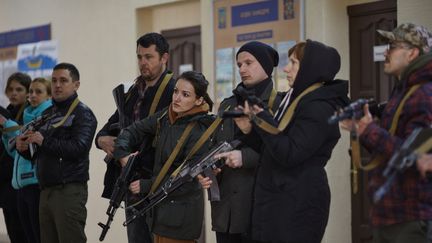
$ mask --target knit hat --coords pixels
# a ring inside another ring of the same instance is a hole
[[[392,31],[377,30],[378,33],[385,38],[391,41],[400,41],[408,43],[421,49],[424,53],[428,53],[432,48],[432,33],[430,32],[424,27],[420,25],[416,25],[411,23],[405,23],[400,25]]]
[[[275,49],[268,45],[261,42],[256,41],[252,41],[245,44],[239,49],[236,55],[236,59],[238,57],[239,53],[244,52],[244,51],[249,53],[255,57],[262,67],[268,76],[271,77],[272,71],[273,73],[273,68],[277,66],[279,61],[279,57],[278,53]]]

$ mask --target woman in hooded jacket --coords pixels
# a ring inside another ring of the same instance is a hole
[[[244,107],[240,107],[247,116],[235,119],[238,127],[246,134],[244,142],[261,152],[260,165],[257,171],[254,198],[251,227],[251,235],[253,239],[262,242],[290,242],[317,243],[321,242],[328,221],[330,201],[330,192],[326,172],[324,168],[331,155],[332,151],[340,137],[340,132],[337,124],[331,125],[327,122],[328,118],[334,114],[335,110],[348,104],[348,81],[333,79],[340,68],[340,56],[335,49],[315,41],[308,40],[297,44],[290,49],[288,54],[289,60],[288,64],[284,69],[291,89],[287,93],[274,117],[269,112],[255,105],[251,108],[246,102]]]

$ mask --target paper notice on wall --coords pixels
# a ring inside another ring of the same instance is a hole
[[[35,43],[26,44],[18,45],[17,60],[18,58],[18,70],[25,73],[29,74],[32,78],[41,77],[50,77],[52,72],[53,67],[57,64],[58,56],[58,42],[55,40],[51,40],[49,41],[43,41]]]
[[[8,98],[4,95],[4,91],[6,87],[7,80],[11,74],[12,74],[18,71],[17,66],[17,61],[15,60],[3,60],[5,61],[0,61],[0,91],[3,95],[0,95],[0,105],[4,107],[6,107],[9,103],[9,102]]]
[[[384,52],[388,49],[388,45],[381,45],[377,46],[374,46],[373,49],[373,58],[374,62],[386,61],[385,60]]]

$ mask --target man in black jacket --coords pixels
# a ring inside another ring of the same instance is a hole
[[[52,75],[52,90],[53,106],[44,111],[44,114],[51,114],[55,117],[50,120],[37,132],[28,132],[17,137],[17,149],[22,155],[28,152],[30,143],[38,145],[37,151],[33,159],[36,163],[39,182],[41,189],[39,212],[41,237],[41,242],[48,243],[59,243],[66,242],[83,243],[87,241],[84,230],[86,222],[87,213],[85,205],[88,197],[87,181],[89,180],[89,153],[97,125],[96,119],[91,109],[78,100],[77,91],[80,85],[80,79],[78,70],[74,65],[67,63],[60,63],[54,67]]]
[[[137,121],[143,119],[167,106],[171,103],[175,81],[172,77],[172,73],[167,70],[167,64],[169,57],[169,45],[164,37],[157,33],[148,33],[137,39],[137,47],[136,51],[138,63],[141,75],[136,79],[134,84],[129,90],[125,96],[126,98],[124,111],[126,118],[129,122]],[[104,151],[111,157],[114,150],[114,142],[117,134],[109,129],[115,124],[119,122],[119,115],[117,110],[98,133],[96,137],[96,146]],[[151,237],[144,216],[127,225],[128,243],[152,243]],[[110,160],[107,164],[107,170],[105,174],[104,182],[105,188],[101,197],[110,198],[113,190],[114,185],[121,171],[121,165],[116,161]],[[151,143],[146,143],[145,148],[134,148],[135,151],[141,150],[146,152],[140,154],[137,161],[141,164],[139,171],[141,175],[150,178],[154,159],[154,151],[151,147]],[[132,191],[139,191],[139,179],[131,183],[130,187]],[[128,195],[126,202],[131,200],[132,195]],[[126,211],[127,219],[131,212]]]
[[[250,219],[252,202],[252,195],[255,171],[258,165],[259,154],[251,148],[247,146],[241,146],[240,148],[232,151],[220,154],[219,156],[224,157],[227,165],[217,176],[220,189],[220,201],[215,201],[211,203],[212,209],[212,228],[216,233],[216,238],[218,243],[241,243],[252,242],[247,235],[248,227],[250,223]],[[236,55],[236,59],[242,81],[233,92],[234,95],[223,100],[218,111],[231,110],[235,110],[237,106],[244,104],[244,97],[238,92],[242,88],[258,97],[271,109],[275,111],[279,105],[282,97],[275,91],[272,76],[273,69],[278,65],[279,57],[278,52],[268,45],[257,41],[253,41],[245,44],[240,48]],[[241,136],[241,132],[234,123],[233,118],[224,119],[223,123],[215,134],[214,142],[217,144],[224,141],[231,141]],[[204,183],[208,182],[209,178],[204,178],[200,182]]]

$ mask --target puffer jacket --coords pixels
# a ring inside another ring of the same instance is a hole
[[[56,118],[53,118],[40,129],[44,139],[35,156],[38,177],[41,188],[64,184],[74,182],[85,182],[89,180],[89,153],[95,133],[97,125],[97,121],[92,111],[84,104],[81,101],[60,127],[55,128],[51,127],[62,120],[65,116],[70,106],[78,96],[74,94],[66,100],[61,102],[53,101],[53,106],[47,109],[43,114],[56,114]]]

